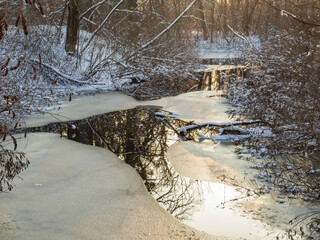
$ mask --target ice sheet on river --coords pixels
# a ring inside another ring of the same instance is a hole
[[[28,140],[19,141],[19,147],[25,150],[31,161],[30,167],[20,175],[23,180],[17,179],[14,190],[0,195],[0,240],[41,240],[64,239],[69,240],[90,239],[190,239],[207,239],[207,235],[195,231],[183,225],[162,209],[147,192],[138,174],[130,167],[122,162],[113,154],[105,149],[89,146],[63,139],[59,135],[43,133],[29,134]]]
[[[63,121],[79,120],[87,117],[114,111],[130,109],[140,105],[147,105],[162,106],[165,110],[178,113],[180,119],[188,121],[205,122],[211,121],[218,122],[232,122],[228,119],[228,115],[225,111],[228,106],[224,98],[215,98],[211,97],[215,92],[199,91],[178,95],[180,96],[168,97],[153,101],[148,101],[140,102],[135,100],[131,97],[119,92],[110,92],[93,96],[82,96],[74,98],[71,102],[67,101],[60,106],[59,110],[55,110],[45,115],[34,115],[29,118],[26,124],[28,127],[41,126],[54,122]]]
[[[98,236],[111,236],[106,239],[133,239],[128,236],[135,236],[139,239],[161,239],[165,238],[174,239],[173,231],[178,234],[176,238],[185,239],[185,235],[189,230],[185,229],[175,220],[161,209],[152,197],[148,195],[138,175],[129,167],[121,163],[116,156],[107,151],[61,139],[57,135],[43,134],[30,135],[26,151],[30,155],[31,165],[21,176],[25,181],[16,180],[16,186],[12,192],[0,195],[0,223],[4,226],[9,226],[0,232],[0,239],[45,239],[104,239]],[[120,93],[111,93],[94,96],[76,98],[71,103],[67,102],[58,113],[63,120],[78,119],[106,112],[132,108],[138,105],[153,105],[162,106],[166,110],[180,114],[179,118],[187,121],[206,122],[231,122],[225,112],[228,103],[222,98],[209,97],[215,92],[205,92],[201,91],[183,94],[175,97],[169,97],[154,101],[138,102],[131,98]],[[197,179],[201,172],[206,172],[205,168],[210,160],[210,154],[197,156],[201,150],[193,150],[192,154],[198,157],[191,161],[204,157],[203,164],[199,164],[198,168],[199,172],[193,171],[191,177]],[[223,172],[233,174],[232,163],[222,158],[213,158],[216,169],[221,166]],[[58,120],[48,115],[38,117],[28,126],[42,125]],[[256,217],[264,203],[261,199],[256,199],[256,208],[248,211]],[[206,176],[201,176],[208,181],[213,180],[212,175]],[[187,151],[191,150],[191,146],[182,146]],[[224,149],[215,148],[216,154]],[[268,210],[263,210],[261,215],[265,215]],[[181,149],[173,153],[178,156]],[[186,175],[192,173],[184,169]],[[297,208],[293,205],[290,210]]]
[[[53,122],[77,120],[89,117],[95,115],[106,113],[114,111],[130,109],[135,107],[137,103],[133,98],[119,92],[107,92],[109,93],[98,94],[91,96],[81,96],[75,97],[70,103],[69,101],[65,102],[60,106],[56,109],[44,115],[34,115],[29,118],[26,123],[27,127],[42,126]]]
[[[212,142],[207,142],[200,143],[190,142],[179,142],[169,147],[167,154],[169,160],[172,164],[176,171],[181,175],[192,179],[210,182],[220,182],[219,177],[226,176],[235,176],[241,171],[242,172],[245,168],[244,164],[241,160],[236,168],[233,159],[236,159],[236,155],[234,152],[235,147],[232,145],[218,145],[214,148]]]
[[[145,105],[151,105],[162,106],[166,110],[171,112],[175,112],[179,114],[179,118],[186,121],[205,122],[231,122],[226,111],[228,108],[227,102],[225,98],[211,97],[216,92],[210,91],[196,91],[183,94],[173,97],[167,97],[154,101],[150,101],[139,103]]]

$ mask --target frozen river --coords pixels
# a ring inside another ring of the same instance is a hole
[[[148,102],[140,102],[120,93],[110,93],[93,96],[79,97],[70,102],[62,103],[62,108],[44,116],[33,116],[26,124],[31,127],[41,126],[61,120],[69,123],[52,125],[41,130],[58,132],[61,136],[81,143],[59,138],[56,134],[40,133],[30,134],[29,140],[21,140],[19,145],[30,156],[31,166],[22,175],[23,181],[17,179],[16,186],[11,193],[0,195],[0,223],[7,228],[0,230],[0,239],[80,239],[97,239],[102,236],[111,236],[104,239],[125,239],[129,236],[140,236],[136,239],[176,239],[184,239],[195,234],[190,229],[185,229],[158,207],[154,199],[167,211],[184,223],[205,233],[195,233],[202,239],[272,239],[280,234],[288,227],[286,223],[298,215],[313,209],[310,206],[295,199],[286,199],[281,205],[277,200],[279,194],[275,191],[262,195],[253,194],[254,190],[266,185],[255,178],[258,173],[252,166],[252,162],[238,156],[235,152],[236,145],[228,143],[219,143],[208,140],[202,142],[192,141],[181,141],[173,129],[187,125],[189,121],[202,122],[231,122],[226,112],[228,105],[224,98],[212,97],[213,92],[198,91]],[[167,115],[166,121],[158,117],[160,112]],[[106,148],[102,149],[88,146],[88,144]],[[147,226],[152,222],[150,230]]]

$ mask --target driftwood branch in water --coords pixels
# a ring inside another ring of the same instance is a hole
[[[94,128],[89,121],[89,120],[86,119],[86,121],[92,131],[103,143],[107,148],[109,151],[113,152],[111,148],[109,146],[103,137],[103,136],[100,135]]]
[[[174,131],[182,141],[185,141],[189,139],[185,136],[183,136],[185,135],[180,133],[182,132],[177,131],[171,124],[168,120],[167,122],[167,119],[163,118],[165,119],[161,119],[164,123]]]
[[[263,123],[262,121],[258,120],[253,120],[249,121],[239,121],[227,123],[206,122],[204,123],[195,123],[178,129],[178,132],[182,133],[186,133],[192,130],[199,129],[205,127],[227,127],[243,125],[250,125],[259,123]]]

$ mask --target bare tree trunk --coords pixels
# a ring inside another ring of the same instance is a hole
[[[248,20],[249,16],[249,11],[250,5],[249,0],[246,0],[245,3],[245,5],[243,15],[243,24],[244,24],[243,28],[245,35],[247,35],[248,37],[249,33],[249,24]]]
[[[137,24],[138,24],[138,17],[136,13],[129,13],[128,18],[128,32],[127,36],[128,40],[132,41],[134,42],[137,38],[139,34],[139,28]],[[135,11],[138,5],[137,2],[137,0],[127,0],[127,9],[131,11]]]
[[[222,30],[224,35],[225,33],[226,35],[227,30],[228,20],[228,15],[227,17],[228,11],[227,12],[228,6],[228,1],[226,0],[224,0],[223,5],[223,30]]]
[[[176,16],[174,17],[178,17],[180,13],[179,14],[180,10],[180,6],[179,2],[178,2],[175,0],[174,0],[175,14]],[[179,42],[181,39],[181,28],[179,22],[176,27],[177,38]]]
[[[74,54],[76,51],[76,47],[78,40],[78,33],[80,25],[80,17],[81,13],[85,11],[89,6],[92,1],[90,0],[70,0],[68,7],[68,13],[67,30],[65,46],[65,49],[67,53]]]
[[[272,7],[268,6],[267,11],[267,17],[265,21],[265,40],[267,41],[269,37],[269,33],[270,17],[271,8]]]
[[[211,4],[210,13],[211,17],[210,26],[210,39],[212,44],[213,40],[215,28],[215,18],[214,14],[215,12],[215,4],[216,2],[217,1],[213,0]]]
[[[67,53],[74,54],[76,51],[76,46],[78,38],[78,32],[80,24],[80,20],[79,15],[80,17],[79,8],[79,4],[80,0],[70,0],[70,2],[68,8],[69,13],[68,15],[67,30],[65,46],[65,49]]]
[[[250,27],[251,21],[255,11],[256,7],[258,3],[258,0],[255,0],[251,5],[249,0],[246,0],[246,4],[244,14],[244,32],[248,37],[250,33]]]
[[[203,7],[202,0],[198,0],[198,8],[201,21],[201,26],[203,34],[203,40],[207,40],[208,38],[208,32],[205,16]]]

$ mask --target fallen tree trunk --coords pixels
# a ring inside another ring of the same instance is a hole
[[[185,127],[180,128],[177,130],[181,133],[186,133],[193,130],[199,129],[205,127],[226,127],[244,125],[250,125],[254,124],[263,123],[262,121],[258,120],[253,120],[249,121],[239,121],[227,123],[208,122],[202,123],[196,123],[189,125]]]
[[[79,84],[87,84],[91,81],[85,80],[79,80],[74,78],[59,71],[60,70],[56,68],[47,64],[41,62],[37,60],[34,59],[30,61],[37,63],[42,67],[44,67],[53,72],[64,80],[65,80]]]

